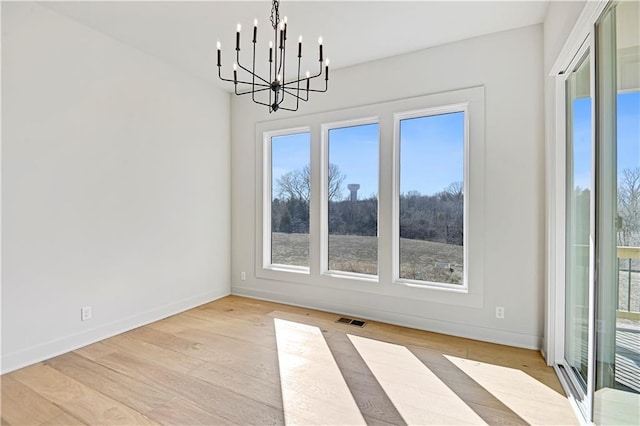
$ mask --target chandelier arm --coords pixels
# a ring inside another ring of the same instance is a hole
[[[276,78],[278,73],[279,56],[278,55],[280,48],[279,50],[278,43],[278,32],[277,28],[275,29],[274,30],[274,41],[273,39],[274,47],[273,45],[274,53],[274,63],[273,61],[274,67],[274,76],[272,77]]]
[[[298,99],[304,102],[308,102],[310,98],[309,97],[309,92],[307,90],[303,90],[303,92],[305,95],[306,96],[298,95]]]
[[[241,64],[240,63],[239,51],[237,51],[237,58],[236,63],[238,66],[240,68],[251,74],[259,79],[264,83],[268,85],[269,85],[269,82],[264,79],[250,70],[245,67]]]
[[[271,87],[262,87],[262,88],[250,91],[248,89],[247,91],[238,93],[240,95],[249,94],[254,92],[257,93],[269,90],[271,90]],[[251,84],[249,83],[244,83],[249,85]],[[241,90],[243,90],[242,88]]]
[[[327,92],[328,88],[326,87],[323,89],[309,89],[309,92],[319,93],[323,93]]]
[[[300,76],[301,60],[301,56],[298,56],[297,74],[298,80],[297,78],[296,90],[296,94],[294,95],[296,99],[296,111],[299,107],[299,102],[300,98],[299,94],[300,90]],[[284,92],[288,92],[283,88]]]
[[[311,75],[308,78],[310,80],[312,80],[322,75],[322,62],[319,62],[319,71],[317,74]],[[307,77],[300,78],[300,77],[296,80],[292,80],[282,85],[285,86],[289,86],[290,84],[294,84],[300,81],[306,80],[307,79]]]
[[[270,107],[271,105],[258,100],[253,100],[254,103],[265,106],[269,106]],[[246,91],[248,92],[241,92],[235,94],[239,96],[246,95],[251,93],[253,92]]]
[[[257,91],[261,91],[268,90],[272,87],[270,85],[259,83],[255,83],[255,85],[250,81],[244,81],[238,80],[234,82],[234,80],[225,79],[223,78],[224,81],[227,81],[236,83],[239,85],[246,85],[253,86],[261,88],[256,90]]]
[[[255,85],[255,80],[256,76],[255,71],[256,42],[255,32],[256,30],[254,26],[254,28],[253,50],[252,61],[252,91],[251,89],[253,103],[254,102],[260,104],[261,102],[256,100],[255,96],[256,92]]]
[[[291,86],[296,84],[307,80],[307,79],[311,81],[316,78],[320,76],[322,74],[316,74],[318,75],[314,75],[307,77],[302,77],[295,80],[293,80],[289,81],[284,84],[283,83],[283,87],[292,88]]]
[[[282,80],[284,81],[285,72],[284,68],[286,53],[286,34],[284,30],[281,30],[280,33],[281,34],[280,41],[280,45],[279,50],[281,50],[280,60],[278,68],[278,74],[282,76]]]
[[[264,83],[257,83],[255,84],[259,86],[261,85],[266,86],[270,86],[269,82],[266,80],[245,67],[239,64],[238,63],[238,67],[243,70],[262,81]],[[250,82],[242,82],[248,84],[253,84]],[[242,81],[238,80],[239,84]]]
[[[298,110],[298,106],[297,104],[295,109],[286,107],[279,107],[278,110],[283,110],[290,111],[294,112]]]
[[[327,92],[328,88],[328,80],[325,80],[325,88],[323,89],[309,89],[310,92],[321,93]]]
[[[219,78],[223,81],[240,84],[251,84],[253,83],[249,82],[239,80],[235,80],[226,78],[221,75],[221,67],[218,67],[218,70]],[[266,84],[257,83],[256,86],[264,88],[265,89],[260,89],[257,91],[261,91],[266,90],[270,88],[270,85]]]
[[[287,90],[286,89],[287,94],[294,97],[298,99],[306,102],[309,99],[306,99],[298,94],[297,94],[294,92]]]
[[[280,59],[279,70],[277,75],[281,76],[280,82],[282,86],[285,80],[286,70],[286,60],[285,62],[286,54],[286,23],[284,28],[280,30],[280,48],[281,52]],[[281,97],[279,101],[277,99],[278,97],[276,92],[276,102],[279,107],[283,103],[285,99],[285,94],[283,90]]]
[[[246,95],[254,93],[253,91],[249,91],[239,92],[238,91],[237,85],[235,88],[235,94],[239,96]],[[268,89],[263,89],[256,91],[256,92],[266,90]],[[255,102],[258,103],[263,103],[261,102],[256,100]],[[263,104],[266,105],[268,104]]]
[[[315,89],[309,88],[308,91],[307,90],[303,90],[303,92],[307,92],[323,93],[327,92],[328,88],[328,83],[326,83],[324,89]],[[309,99],[308,93],[306,97],[300,96],[290,91],[290,89],[285,89],[285,90],[289,95],[294,96],[298,98],[303,101],[307,102]]]

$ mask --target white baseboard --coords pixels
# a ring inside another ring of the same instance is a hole
[[[332,312],[407,327],[465,338],[500,344],[534,350],[541,350],[541,336],[518,333],[461,323],[457,323],[395,312],[378,310],[373,308],[345,305],[335,301],[330,302],[314,299],[306,299],[290,295],[236,286],[232,286],[232,294],[262,300],[283,303],[295,306]]]
[[[209,292],[179,301],[119,320],[108,323],[82,333],[75,334],[43,343],[40,343],[25,349],[11,353],[3,354],[2,358],[0,374],[4,374],[51,358],[142,326],[182,312],[229,295],[229,290]]]

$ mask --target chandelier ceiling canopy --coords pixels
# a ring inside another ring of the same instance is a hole
[[[255,18],[252,35],[252,59],[250,67],[243,65],[240,60],[241,24],[237,24],[236,39],[236,60],[233,66],[233,78],[226,78],[222,76],[221,51],[221,43],[217,42],[217,64],[219,78],[224,81],[233,82],[235,95],[251,95],[253,102],[268,107],[270,113],[280,110],[297,111],[301,102],[309,101],[309,92],[326,92],[328,88],[329,70],[329,59],[323,57],[323,49],[322,38],[318,38],[318,71],[312,75],[308,70],[302,76],[301,71],[302,52],[303,48],[301,35],[298,40],[297,50],[296,77],[286,80],[287,33],[288,25],[286,16],[281,21],[279,10],[279,0],[273,0],[270,19],[273,30],[273,39],[269,41],[268,56],[265,49],[265,59],[268,58],[268,72],[263,75],[256,71],[256,48],[258,37],[258,22]],[[318,77],[321,81],[324,76],[324,87],[312,87],[312,84]]]

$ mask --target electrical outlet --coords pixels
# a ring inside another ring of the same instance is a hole
[[[246,280],[246,272],[242,271],[244,272],[241,272],[240,277],[241,280],[244,281]]]
[[[505,308],[503,307],[496,307],[496,318],[499,319],[504,319],[505,317]]]
[[[92,310],[91,306],[87,306],[89,307],[82,307],[81,310],[81,321],[86,321],[91,319],[92,317]]]

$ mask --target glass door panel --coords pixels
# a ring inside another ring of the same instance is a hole
[[[592,102],[590,94],[590,59],[588,51],[566,79],[567,142],[566,193],[565,303],[565,362],[568,367],[573,384],[583,399],[587,392],[588,375],[589,321],[589,298],[591,238],[591,193],[592,171]]]
[[[605,12],[596,26],[597,56],[597,176],[597,254],[599,262],[596,284],[596,372],[593,421],[597,424],[637,424],[640,417],[640,29],[640,2],[620,2]]]

